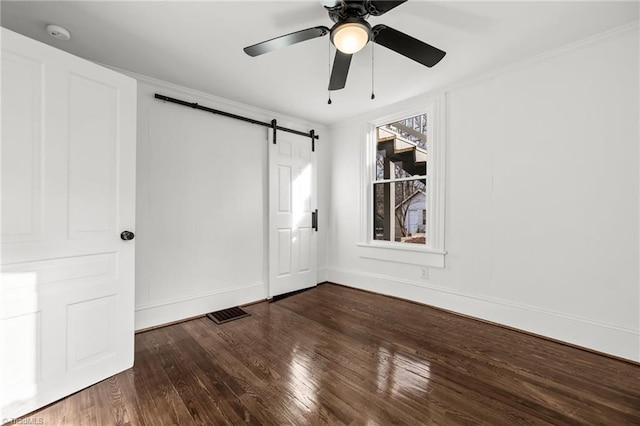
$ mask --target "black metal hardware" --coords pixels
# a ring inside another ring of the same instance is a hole
[[[135,235],[133,232],[127,231],[123,231],[120,235],[121,239],[125,241],[132,240],[134,239]]]
[[[314,212],[312,212],[312,227],[317,233],[318,229],[318,211],[316,208]]]
[[[196,103],[192,103],[162,95],[156,93],[154,98],[173,103],[185,106],[223,116],[236,119],[254,124],[272,128],[274,127],[273,122],[269,123],[238,115],[200,105]],[[320,137],[313,132],[311,133],[307,133],[292,129],[275,125],[275,129],[302,136],[311,136],[314,140]]]
[[[310,138],[311,136],[312,148],[312,152],[315,152],[315,141],[316,137],[315,135],[315,131],[312,129],[309,134]]]
[[[273,130],[273,139],[272,143],[275,144],[276,144],[277,125],[277,120],[275,119],[274,118],[271,122],[271,126]]]

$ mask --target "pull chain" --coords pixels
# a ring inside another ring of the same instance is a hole
[[[371,42],[371,81],[372,89],[371,100],[375,100],[374,87],[374,44],[376,43]]]
[[[331,42],[329,37],[328,48],[328,65],[329,81],[331,77]],[[328,102],[327,102],[330,106],[332,103],[331,96],[331,92],[332,91],[328,90]]]

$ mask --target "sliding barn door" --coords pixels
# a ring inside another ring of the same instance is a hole
[[[121,231],[134,231],[135,171],[136,85],[135,80],[2,28],[2,42],[1,241],[2,245],[0,299],[3,343],[2,350],[2,419],[18,417],[86,387],[132,366],[134,335],[134,241],[121,239]]]
[[[274,145],[271,134],[269,141],[269,290],[269,298],[283,294],[311,287],[317,285],[317,261],[316,257],[317,233],[312,224],[312,217],[316,208],[316,153],[312,151],[311,138],[280,132],[277,135],[277,143]]]

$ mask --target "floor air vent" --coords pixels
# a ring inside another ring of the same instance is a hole
[[[207,314],[207,317],[213,321],[217,324],[221,324],[251,315],[239,307],[233,307],[231,308],[225,309]]]

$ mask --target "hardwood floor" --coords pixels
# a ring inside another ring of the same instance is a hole
[[[259,303],[245,308],[252,316],[218,326],[204,317],[139,334],[136,338],[135,367],[28,416],[43,419],[45,425],[117,425],[320,424],[380,425],[397,424],[477,424],[500,425],[535,424],[594,424],[623,425],[640,424],[640,366],[552,342],[408,302],[325,283],[313,289],[273,303]]]

